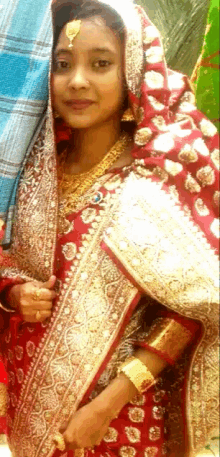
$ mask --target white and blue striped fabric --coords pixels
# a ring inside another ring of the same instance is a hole
[[[48,73],[52,44],[51,0],[0,0],[0,218],[7,221],[6,244],[10,241],[11,222],[13,215],[13,211],[17,186],[23,163],[33,143],[42,120],[48,97]]]

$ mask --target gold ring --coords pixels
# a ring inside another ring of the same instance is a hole
[[[40,321],[41,317],[41,314],[39,310],[36,312],[36,313],[35,317],[37,321]]]
[[[40,288],[39,288],[35,290],[33,294],[33,299],[35,300],[39,300],[41,293],[41,292]]]
[[[58,433],[54,436],[53,440],[55,445],[58,450],[63,451],[66,449],[66,444],[62,434],[60,433]]]

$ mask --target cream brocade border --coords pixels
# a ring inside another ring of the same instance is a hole
[[[191,451],[190,455],[194,456],[201,449],[218,424],[219,379],[218,362],[218,303],[219,299],[218,286],[218,259],[207,242],[202,232],[181,209],[176,200],[162,188],[163,184],[159,182],[153,182],[134,173],[130,173],[121,196],[119,205],[114,214],[112,225],[107,231],[104,241],[126,270],[146,293],[170,309],[184,316],[199,320],[204,325],[204,335],[194,355],[189,374],[187,393],[187,414]]]
[[[125,277],[118,269],[100,246],[104,231],[109,224],[114,205],[118,203],[117,193],[96,218],[84,239],[79,253],[74,261],[60,292],[59,300],[55,307],[52,319],[35,357],[23,385],[16,411],[10,443],[13,454],[22,457],[51,457],[55,449],[52,440],[54,435],[63,423],[67,421],[76,409],[90,385],[116,338],[131,304],[137,293],[137,289]]]

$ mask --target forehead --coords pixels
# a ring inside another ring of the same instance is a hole
[[[107,48],[114,53],[120,53],[121,47],[121,43],[120,39],[106,24],[103,18],[99,16],[95,16],[90,18],[84,19],[81,20],[81,25],[80,30],[76,37],[73,41],[73,48],[69,48],[70,41],[66,34],[67,25],[64,26],[61,32],[57,43],[56,50],[57,52],[61,48],[67,48],[73,51],[78,48],[82,51],[86,51],[90,49],[103,48]]]

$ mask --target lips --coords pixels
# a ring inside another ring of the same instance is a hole
[[[82,110],[87,108],[93,104],[94,102],[90,100],[86,100],[87,99],[83,100],[70,100],[64,103],[66,104],[66,105],[75,110]]]

